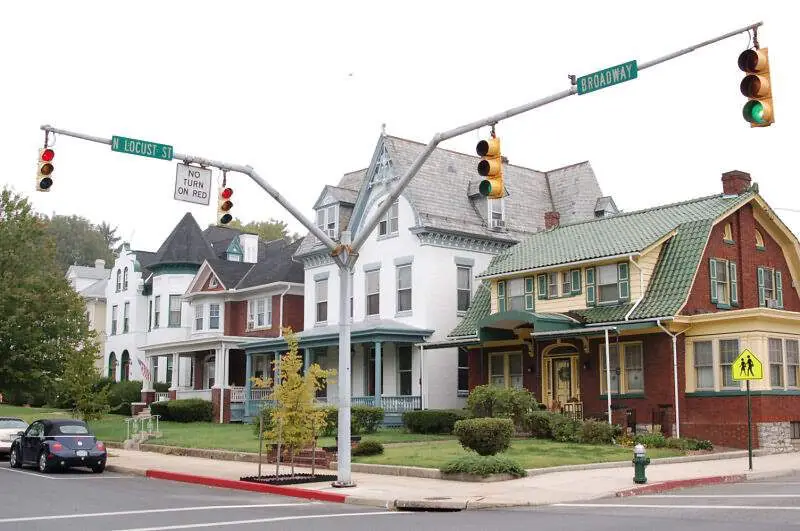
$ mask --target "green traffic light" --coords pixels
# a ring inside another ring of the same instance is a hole
[[[748,101],[743,108],[743,113],[744,119],[750,123],[761,124],[765,123],[766,121],[764,117],[764,107],[762,103],[758,101]]]
[[[486,179],[480,182],[479,187],[479,193],[484,196],[488,196],[491,194],[492,190],[492,185],[490,180]]]

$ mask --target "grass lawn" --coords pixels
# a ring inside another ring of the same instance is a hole
[[[2,404],[0,407],[0,416],[8,416],[21,418],[29,423],[35,420],[45,418],[71,418],[70,412],[53,408],[39,408],[16,406]]]
[[[556,441],[533,439],[514,439],[509,450],[501,454],[515,460],[526,469],[575,464],[621,461],[630,461],[632,457],[632,449],[608,445],[588,445],[554,442]],[[464,450],[456,440],[429,443],[425,445],[406,445],[386,446],[383,455],[354,457],[352,462],[363,463],[414,466],[439,468],[450,460],[472,453]],[[655,458],[682,455],[682,451],[666,448],[660,449],[648,449],[648,457]]]

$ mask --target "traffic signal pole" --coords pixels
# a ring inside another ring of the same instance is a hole
[[[340,240],[338,244],[329,237],[290,203],[249,165],[238,165],[186,154],[174,153],[173,158],[186,162],[244,174],[248,176],[282,206],[329,250],[339,269],[340,284],[339,323],[340,327],[338,385],[339,389],[337,479],[333,486],[355,486],[351,476],[350,420],[351,395],[350,338],[351,326],[349,314],[349,303],[351,276],[354,265],[358,259],[358,252],[379,222],[439,144],[444,141],[532,110],[576,94],[578,89],[573,84],[570,88],[552,95],[434,135],[401,179],[392,187],[387,200],[371,215],[367,217],[360,230],[354,235],[349,231],[342,231]],[[757,28],[764,23],[758,22],[638,65],[639,71],[695,51],[700,48]],[[110,145],[112,140],[55,128],[49,125],[42,125],[41,130],[103,144]]]

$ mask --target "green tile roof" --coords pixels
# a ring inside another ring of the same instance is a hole
[[[448,337],[469,336],[477,334],[477,323],[482,319],[490,314],[490,290],[487,282],[482,282],[476,291],[466,314],[455,328],[448,335]]]
[[[578,319],[589,325],[606,322],[622,321],[629,310],[633,307],[633,303],[628,303],[623,305],[603,306],[593,307],[572,312],[569,314],[575,314]]]

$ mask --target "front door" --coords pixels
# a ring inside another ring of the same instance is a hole
[[[558,402],[562,406],[572,398],[572,358],[554,358],[552,361],[552,370],[553,394],[554,400]]]

